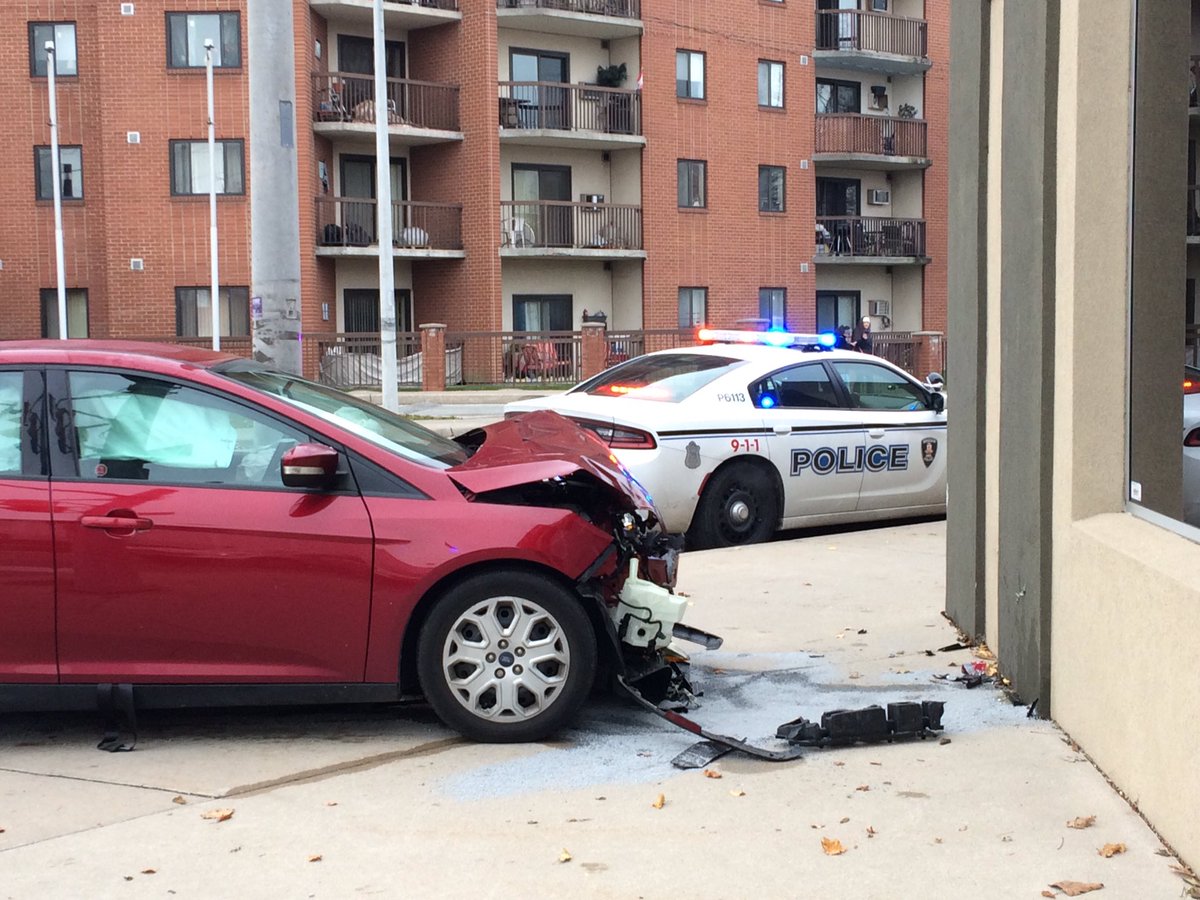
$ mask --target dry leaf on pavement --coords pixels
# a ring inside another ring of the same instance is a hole
[[[738,797],[745,796],[745,791],[741,789],[731,789],[729,792],[732,797]]]
[[[855,790],[862,792],[866,792],[870,790],[870,785],[865,784],[857,786]]]
[[[307,861],[310,863],[313,863],[322,861],[323,857],[321,854],[314,854],[307,857]]]
[[[658,809],[662,809],[665,804],[665,795],[660,793],[654,802],[651,804],[653,808]]]
[[[1120,854],[1125,852],[1127,848],[1124,843],[1107,843],[1097,851],[1103,858],[1110,858],[1115,855]]]
[[[849,817],[844,817],[840,820],[839,824],[845,824],[849,822],[850,821]]]
[[[230,808],[221,808],[204,811],[206,812],[201,813],[201,818],[208,820],[214,820],[218,822],[223,822],[231,818],[234,814],[234,809]]]
[[[1067,822],[1067,827],[1075,829],[1084,829],[1090,827],[1096,823],[1096,815],[1089,815],[1091,816],[1078,817]]]
[[[846,849],[839,840],[830,838],[823,837],[821,840],[822,849],[826,855],[834,856],[844,854]]]
[[[571,861],[573,857],[569,851],[564,848],[560,853],[558,860],[561,863],[565,863]]]
[[[151,875],[156,874],[156,870],[152,868],[149,868],[141,870],[141,874],[146,875]]]
[[[868,838],[873,838],[877,833],[873,826],[868,826],[866,831]]]
[[[714,770],[710,769],[706,769],[702,772],[706,778],[715,779],[719,779],[723,777],[721,772]]]
[[[1085,883],[1073,881],[1060,881],[1049,885],[1059,890],[1068,896],[1073,897],[1101,889],[1105,886],[1101,883]]]
[[[1056,894],[1053,892],[1048,890],[1044,890],[1040,893],[1042,897],[1051,898],[1055,898]]]
[[[180,805],[186,805],[188,801],[182,795],[178,795],[172,798],[172,803]]]

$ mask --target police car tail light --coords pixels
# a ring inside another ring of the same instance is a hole
[[[615,426],[611,424],[585,420],[576,420],[578,424],[594,433],[609,446],[615,449],[654,449],[657,445],[653,435],[641,430],[625,426]]]
[[[1184,394],[1191,394],[1200,393],[1200,379],[1188,377],[1183,382],[1183,390]]]
[[[1189,447],[1200,447],[1200,427],[1197,427],[1188,432],[1183,441],[1184,446]]]

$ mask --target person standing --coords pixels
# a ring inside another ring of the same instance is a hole
[[[858,351],[869,354],[873,352],[872,344],[871,325],[871,320],[869,316],[863,316],[859,324],[854,330],[852,338],[852,344]]]

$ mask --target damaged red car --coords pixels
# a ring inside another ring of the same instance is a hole
[[[555,732],[578,710],[605,660],[621,672],[653,670],[682,615],[684,601],[672,593],[678,548],[661,530],[652,502],[597,438],[551,411],[502,422],[451,440],[341,391],[208,350],[127,342],[51,341],[0,343],[0,693],[0,710],[103,708],[119,696],[128,715],[136,708],[299,702],[391,702],[423,695],[446,724],[474,740],[533,741]]]

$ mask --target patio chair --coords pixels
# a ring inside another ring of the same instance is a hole
[[[532,228],[523,217],[509,217],[502,220],[501,227],[503,245],[511,247],[533,247],[535,243],[535,236]]]

